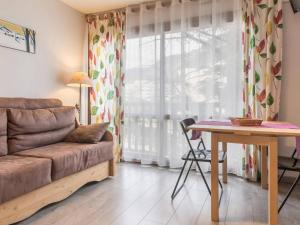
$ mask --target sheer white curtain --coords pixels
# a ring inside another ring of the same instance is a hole
[[[188,117],[193,117],[200,121],[211,117],[216,119],[242,115],[242,69],[241,18],[239,0],[168,0],[131,6],[127,8],[125,100],[124,104],[125,110],[123,159],[128,161],[137,160],[144,164],[156,163],[161,166],[178,167],[182,165],[181,157],[182,153],[187,151],[187,145],[179,125],[179,121]],[[241,176],[242,172],[242,147],[229,145],[229,166],[234,165],[228,170]],[[204,135],[207,148],[210,144],[209,137]]]

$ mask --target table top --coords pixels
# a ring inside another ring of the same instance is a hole
[[[247,126],[219,125],[215,124],[209,125],[195,124],[190,126],[186,129],[190,130],[194,130],[206,132],[224,133],[228,133],[242,135],[253,135],[266,136],[287,137],[300,137],[300,130],[299,128],[295,129],[285,128],[270,128],[255,126]],[[279,122],[270,122],[275,124],[276,125],[281,125],[283,126],[289,122],[285,122],[281,121]]]

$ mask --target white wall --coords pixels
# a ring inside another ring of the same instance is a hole
[[[280,120],[289,121],[294,123],[300,126],[300,13],[294,14],[289,3],[285,2],[283,10],[284,15],[283,58],[283,74],[281,94],[280,116]],[[295,142],[294,138],[283,139],[280,145],[280,155],[290,155],[291,151],[295,148]]]
[[[75,88],[66,87],[65,84],[71,73],[83,69],[84,48],[85,28],[85,22],[84,15],[76,11],[58,0],[0,0],[0,19],[6,20],[35,30],[36,34],[37,51],[36,54],[32,54],[6,48],[0,46],[0,97],[28,97],[41,98],[56,97],[62,99],[65,105],[73,105],[78,102],[79,94],[79,90]]]
[[[74,105],[78,100],[78,89],[74,88],[66,87],[65,83],[71,73],[78,70],[87,70],[86,39],[87,34],[85,24],[84,15],[76,11],[57,0],[0,0],[0,18],[18,24],[34,29],[37,34],[37,54],[31,54],[10,49],[5,48],[0,46],[0,97],[39,97],[43,98],[52,97],[56,97],[62,99],[66,105]],[[281,103],[280,119],[289,121],[300,125],[300,17],[300,13],[294,15],[288,2],[284,4],[284,35],[283,58],[283,73]],[[292,138],[287,140],[283,140],[280,145],[281,150],[281,154],[289,154],[291,149],[294,148],[294,139]],[[82,105],[86,107],[86,102]],[[83,94],[87,97],[86,93]]]

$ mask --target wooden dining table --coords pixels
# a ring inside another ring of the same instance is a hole
[[[222,147],[223,151],[227,151],[227,143],[250,144],[262,146],[262,187],[268,187],[268,225],[276,225],[278,222],[278,137],[300,137],[300,129],[298,128],[293,129],[287,128],[271,128],[262,126],[252,127],[214,124],[202,124],[200,123],[189,126],[188,129],[200,132],[207,132],[211,133],[211,155],[212,159],[211,166],[211,219],[214,223],[219,221],[219,202],[218,177],[219,173],[218,158],[218,151],[219,143],[222,143]],[[223,165],[223,182],[227,183],[227,159]],[[287,122],[272,122],[276,127],[276,125],[284,127]],[[266,155],[268,150],[268,156]],[[268,158],[268,164],[267,161],[267,156]]]

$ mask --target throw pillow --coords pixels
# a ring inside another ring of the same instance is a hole
[[[98,143],[101,139],[105,133],[108,127],[109,123],[98,123],[100,124],[85,125],[81,125],[69,134],[64,141],[66,142],[83,143]]]

